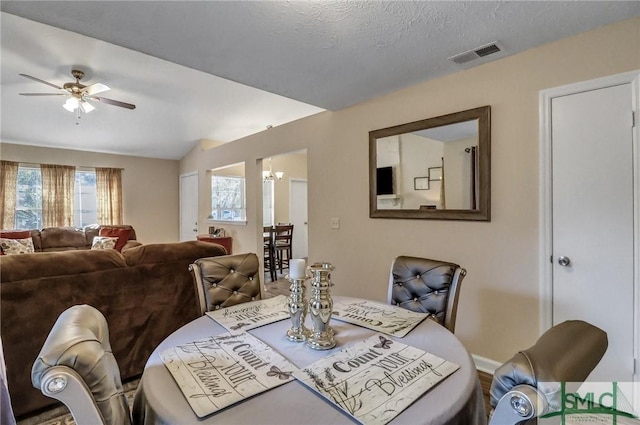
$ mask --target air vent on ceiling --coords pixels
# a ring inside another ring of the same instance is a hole
[[[496,42],[492,42],[462,53],[447,58],[457,64],[462,64],[484,57],[503,51],[500,45]]]

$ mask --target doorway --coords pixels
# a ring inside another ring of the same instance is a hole
[[[595,381],[610,382],[638,381],[640,306],[638,267],[640,208],[640,194],[638,173],[639,157],[637,150],[638,129],[634,124],[633,110],[638,110],[639,74],[635,72],[541,91],[542,184],[541,215],[543,219],[541,245],[541,327],[543,331],[563,321],[577,319],[586,321],[608,332],[609,346],[604,357],[588,379]]]
[[[263,225],[267,226],[282,223],[293,223],[293,235],[291,243],[293,258],[306,258],[308,250],[307,226],[308,221],[307,210],[307,151],[305,149],[262,159],[263,185],[262,184]],[[265,177],[270,175],[274,177],[265,181]]]
[[[180,241],[196,240],[198,232],[198,172],[192,172],[180,175],[179,193],[180,211]]]
[[[293,232],[293,238],[296,242],[292,251],[293,258],[307,258],[308,254],[308,215],[307,204],[308,202],[307,181],[299,179],[291,179],[290,184],[290,222],[294,225]]]

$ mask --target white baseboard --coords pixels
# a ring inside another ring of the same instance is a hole
[[[474,354],[472,354],[472,358],[475,364],[477,370],[493,375],[495,371],[498,367],[502,365],[502,363]]]

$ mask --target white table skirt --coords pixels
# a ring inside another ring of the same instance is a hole
[[[243,425],[254,424],[300,425],[305,424],[348,424],[357,423],[353,418],[298,381],[293,381],[248,399],[201,419],[195,415],[172,376],[157,353],[175,346],[226,332],[226,330],[206,315],[186,325],[172,334],[156,348],[148,360],[137,391],[134,406],[134,423],[141,425],[239,424]],[[464,347],[455,336],[443,327],[430,320],[425,320],[403,338],[394,338],[401,342],[424,350],[460,365],[460,369],[426,393],[393,420],[389,424],[449,424],[486,425],[486,418],[481,387],[473,361]],[[332,319],[331,324],[336,333],[337,347],[332,350],[320,351],[312,350],[301,343],[289,342],[284,335],[291,325],[291,320],[285,320],[248,331],[281,354],[298,367],[302,368],[321,358],[340,350],[345,346],[373,335],[374,331]]]

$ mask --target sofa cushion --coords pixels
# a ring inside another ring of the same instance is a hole
[[[33,242],[31,237],[27,237],[29,238],[18,239],[0,238],[0,247],[2,250],[3,255],[8,255],[23,254],[34,253],[34,247]]]
[[[186,241],[186,242],[143,245],[125,250],[122,254],[127,265],[132,266],[147,264],[165,263],[179,261],[185,259],[207,257],[221,255],[226,255],[226,249],[220,245],[197,241]]]
[[[68,276],[110,269],[127,267],[121,254],[114,250],[70,250],[72,251],[36,253],[29,256],[29,261],[25,261],[19,256],[1,256],[0,261],[0,279],[2,283],[39,278],[45,278],[53,276]]]
[[[80,249],[89,249],[91,245],[87,243],[84,231],[73,227],[52,227],[48,228],[45,228],[40,231],[40,239],[42,251],[56,251]]]
[[[107,226],[102,226],[99,231],[99,236],[116,237],[117,241],[114,248],[118,251],[122,251],[122,249],[129,239],[129,236],[131,232],[131,228],[123,228]]]

